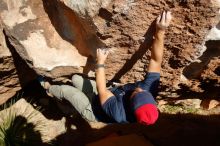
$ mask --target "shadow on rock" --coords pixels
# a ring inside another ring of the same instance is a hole
[[[201,91],[196,91],[191,89],[191,87],[187,86],[184,84],[179,84],[180,89],[179,89],[176,91],[175,91],[179,97],[177,98],[180,99],[187,99],[198,98],[202,99],[206,98],[213,99],[219,99],[220,95],[219,89],[219,85],[218,80],[214,79],[205,79],[207,80],[202,80],[200,85],[197,87],[201,89]]]
[[[139,49],[134,53],[130,59],[126,61],[126,62],[123,66],[114,76],[111,81],[114,81],[119,82],[120,78],[129,71],[130,71],[135,64],[138,60],[139,59],[143,57],[147,50],[148,49],[151,47],[153,39],[153,35],[155,31],[155,22],[156,21],[152,22],[144,36],[145,38],[144,42],[140,45]]]
[[[148,140],[155,146],[169,146],[186,145],[190,146],[201,145],[209,145],[218,146],[220,143],[218,136],[220,133],[220,125],[219,127],[220,118],[218,115],[208,116],[202,116],[190,114],[180,115],[176,114],[178,115],[161,114],[159,119],[155,125],[149,126],[145,126],[138,124],[109,124],[102,128],[98,129],[92,129],[86,121],[82,122],[81,120],[72,119],[68,119],[69,123],[66,123],[67,129],[66,133],[60,135],[56,137],[58,145],[67,146],[75,145],[79,146],[83,146],[88,143],[96,141],[107,137],[113,133],[119,135],[136,134],[144,136]],[[69,127],[73,124],[78,128],[74,130]]]
[[[190,65],[184,68],[183,73],[186,78],[191,79],[198,79],[201,75],[201,74],[206,68],[206,67],[210,61],[213,57],[217,57],[220,56],[220,41],[210,41],[212,40],[208,41],[207,40],[206,45],[207,49],[206,50],[201,57],[197,58],[202,61],[198,63],[198,62],[191,63]]]

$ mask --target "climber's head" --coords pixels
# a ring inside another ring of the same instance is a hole
[[[154,124],[158,118],[159,113],[158,112],[156,105],[156,102],[153,96],[149,92],[144,90],[140,88],[136,88],[132,94],[130,99],[131,101],[131,107],[133,110],[137,121],[140,123],[147,125]]]

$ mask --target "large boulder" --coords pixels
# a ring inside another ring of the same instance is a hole
[[[162,1],[144,0],[135,1],[131,0],[118,0],[114,1],[110,0],[80,0],[33,0],[0,0],[0,15],[2,20],[6,38],[13,49],[28,66],[28,68],[35,72],[56,80],[61,79],[68,78],[74,73],[92,73],[92,69],[95,61],[95,50],[100,47],[109,47],[112,52],[107,61],[107,79],[124,83],[142,79],[144,75],[144,71],[148,63],[150,52],[150,47],[152,42],[154,30],[154,19],[164,10],[169,9],[173,14],[174,19],[166,34],[165,49],[162,73],[161,74],[162,89],[161,95],[170,96],[178,96],[177,92],[181,86],[189,88],[195,85],[196,91],[200,92],[200,88],[197,85],[203,81],[207,69],[219,78],[218,69],[211,68],[219,63],[219,51],[215,52],[211,52],[210,46],[208,40],[213,39],[210,34],[211,27],[219,31],[219,26],[216,26],[219,20],[218,16],[218,0],[185,1],[180,1],[166,0]],[[199,69],[192,67],[196,62],[202,62]],[[21,78],[21,81],[34,79],[34,75],[29,75],[30,77],[26,79]],[[172,91],[176,94],[168,95]],[[23,67],[17,65],[17,69]],[[219,84],[219,79],[215,84]],[[11,80],[9,75],[7,79]]]
[[[15,66],[13,60],[11,53],[7,47],[1,23],[0,21],[0,79],[1,77],[0,84],[0,104],[1,104],[8,100],[8,98],[9,98],[15,95],[17,91],[18,91],[21,89],[19,80]]]

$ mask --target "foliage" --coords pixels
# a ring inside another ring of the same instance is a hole
[[[198,112],[198,109],[197,109],[193,107],[187,106],[173,105],[164,105],[162,109],[161,109],[164,113],[175,114],[179,113],[190,114],[188,113],[194,114]]]
[[[45,128],[45,126],[44,122],[37,117],[38,113],[38,112],[34,110],[32,111],[28,111],[28,108],[25,107],[25,116],[18,114],[17,114],[18,109],[9,107],[11,108],[4,109],[0,114],[0,146],[34,146],[51,145],[51,143],[43,143],[41,137],[41,129]],[[7,105],[3,107],[8,107],[8,105]],[[34,120],[35,118],[35,122],[31,122]],[[11,106],[12,104],[14,102],[11,102]]]

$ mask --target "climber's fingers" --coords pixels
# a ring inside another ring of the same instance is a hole
[[[163,11],[161,19],[161,25],[165,25],[166,19],[166,11]]]
[[[168,27],[172,19],[172,16],[170,11],[167,11],[166,16],[166,22],[165,22],[167,27]]]
[[[104,63],[109,53],[108,49],[99,49],[101,48],[97,49],[97,54],[96,52],[97,58],[97,63]]]
[[[157,18],[156,22],[157,26],[159,24],[161,19],[161,15],[160,14]]]

